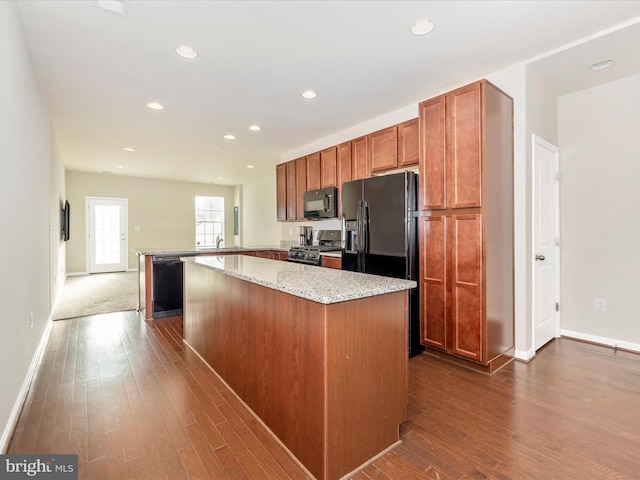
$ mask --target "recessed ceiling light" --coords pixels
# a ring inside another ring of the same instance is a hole
[[[193,59],[197,57],[198,55],[197,51],[195,51],[192,47],[185,45],[183,45],[176,48],[176,53],[180,56],[187,59]]]
[[[226,136],[225,134],[223,138],[230,140],[233,140],[237,138],[235,136],[231,134],[227,134]]]
[[[614,62],[614,60],[608,59],[604,60],[602,60],[592,64],[589,68],[589,69],[593,71],[602,70],[607,68],[611,66]]]
[[[421,19],[416,22],[411,28],[411,32],[413,35],[420,36],[425,35],[431,32],[435,28],[435,24],[432,20],[426,19]]]
[[[129,147],[124,147],[123,150],[130,152],[134,152],[136,151],[135,148]]]
[[[221,180],[224,178],[222,176],[218,176],[217,178],[216,176],[216,179]]]
[[[125,17],[127,16],[128,7],[128,3],[123,0],[95,0],[93,4],[104,11],[108,11],[119,15]]]
[[[311,90],[306,90],[308,91],[305,91],[301,94],[303,98],[308,99],[312,99],[317,97],[317,93],[316,92]]]
[[[261,127],[257,125],[253,125],[249,127],[250,130],[255,131],[260,131],[261,129]]]
[[[117,165],[116,168],[120,169],[124,169],[124,166],[121,165]]]
[[[160,110],[164,109],[164,106],[161,104],[157,102],[151,102],[147,104],[148,108],[156,110]]]
[[[245,168],[252,169],[255,167],[253,165],[247,165],[247,167]]]

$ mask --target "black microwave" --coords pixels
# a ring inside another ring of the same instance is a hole
[[[303,196],[304,216],[307,219],[316,219],[337,218],[337,188],[332,187],[323,189],[305,192]]]

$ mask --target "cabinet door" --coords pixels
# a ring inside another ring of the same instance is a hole
[[[343,182],[348,182],[352,180],[352,145],[350,141],[337,146],[337,175],[338,197],[338,216],[341,217],[341,203],[342,195],[341,188]]]
[[[277,211],[277,221],[283,221],[287,219],[287,179],[286,164],[280,164],[276,166],[276,189]]]
[[[447,95],[447,123],[448,127],[447,136],[447,187],[447,207],[454,208],[481,207],[481,165],[482,161],[481,108],[481,83],[475,83],[456,90]]]
[[[337,150],[336,146],[320,151],[320,153],[321,188],[333,187],[337,186]]]
[[[397,168],[398,164],[397,159],[397,127],[393,126],[368,135],[369,147],[370,169],[370,173],[380,172]]]
[[[447,270],[450,295],[448,299],[448,304],[450,309],[449,328],[447,336],[447,350],[455,354],[477,361],[482,361],[483,349],[483,294],[482,215],[478,214],[452,215],[447,218],[447,253],[448,259]]]
[[[306,157],[307,179],[306,183],[307,185],[307,191],[317,190],[321,188],[320,163],[320,152],[317,152]]]
[[[356,180],[370,177],[369,176],[368,147],[367,137],[361,137],[352,141],[352,180]]]
[[[296,161],[291,161],[286,163],[286,187],[287,195],[286,193],[287,201],[286,199],[287,207],[287,213],[286,215],[288,220],[293,220],[297,218],[296,183]]]
[[[445,95],[419,103],[419,129],[421,134],[419,140],[420,170],[419,180],[420,184],[419,192],[421,210],[437,210],[446,208],[445,197],[445,178],[446,130],[445,126],[446,120]]]
[[[446,321],[447,317],[446,298],[446,216],[427,216],[421,218],[421,248],[420,252],[421,262],[420,268],[421,326],[422,344],[442,350],[446,350]]]
[[[331,257],[324,255],[322,257],[322,264],[321,266],[326,268],[341,269],[341,258],[337,257]]]
[[[398,125],[398,145],[397,149],[398,163],[398,167],[409,167],[419,165],[419,131],[418,118],[417,118],[404,122]]]
[[[291,218],[300,219],[304,219],[304,213],[303,196],[306,191],[306,181],[307,177],[306,168],[306,158],[302,156],[302,158],[295,160],[296,178],[296,190],[295,197],[297,216]]]

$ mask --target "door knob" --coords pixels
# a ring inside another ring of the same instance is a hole
[[[546,257],[543,255],[539,255],[538,253],[535,257],[535,260],[538,261],[544,261]]]

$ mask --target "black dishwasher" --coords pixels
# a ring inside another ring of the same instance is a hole
[[[157,256],[153,255],[153,283],[152,287],[153,295],[153,318],[158,318],[175,315],[181,315],[183,312],[183,264],[179,257],[173,256]]]

